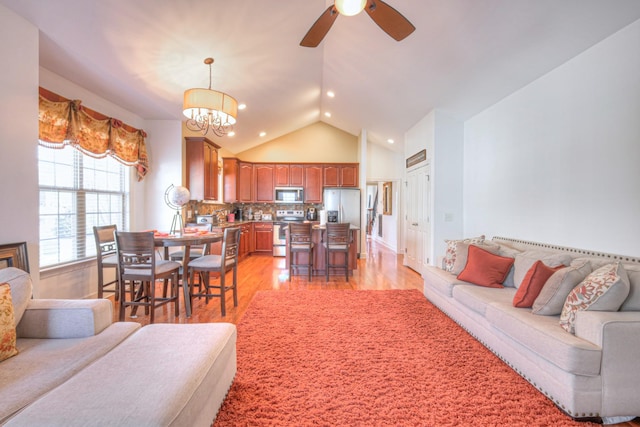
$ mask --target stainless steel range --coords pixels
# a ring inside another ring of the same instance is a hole
[[[273,230],[273,256],[286,256],[286,225],[291,222],[304,222],[304,210],[277,210]]]

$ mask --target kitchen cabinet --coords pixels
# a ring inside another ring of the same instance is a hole
[[[275,187],[300,187],[304,185],[304,166],[297,164],[275,164]]]
[[[323,182],[325,187],[358,187],[358,164],[325,164],[323,168]]]
[[[273,164],[254,164],[253,168],[254,180],[254,202],[263,203],[274,203],[274,171],[275,169]]]
[[[186,187],[190,190],[192,200],[203,200],[214,201],[218,200],[218,150],[220,147],[205,137],[185,137],[186,145]]]
[[[239,252],[238,254],[239,258],[243,258],[249,255],[253,251],[252,244],[252,224],[250,223],[240,224],[240,239]]]
[[[304,165],[304,199],[305,203],[322,203],[323,191],[323,167],[320,165]]]
[[[260,253],[267,253],[271,254],[273,251],[273,224],[268,222],[257,222],[253,223],[254,231],[254,251]]]
[[[253,189],[253,178],[254,174],[253,165],[250,163],[239,161],[238,184],[238,202],[252,202],[254,198]]]
[[[251,163],[243,162],[235,158],[223,158],[223,199],[225,203],[248,202],[253,202],[252,188],[253,182],[253,166]]]

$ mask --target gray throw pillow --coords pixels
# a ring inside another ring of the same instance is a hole
[[[581,264],[577,264],[558,270],[548,279],[534,303],[532,307],[532,313],[540,315],[559,315],[562,311],[566,299],[570,292],[591,273],[591,265],[587,260]]]

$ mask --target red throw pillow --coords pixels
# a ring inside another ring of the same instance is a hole
[[[541,260],[537,260],[531,267],[526,274],[513,299],[513,306],[521,308],[530,308],[541,291],[544,285],[554,272],[566,266],[562,265],[555,267],[547,267]]]
[[[458,279],[482,286],[496,288],[503,288],[502,284],[506,278],[514,262],[514,258],[499,256],[471,244],[469,247],[467,264],[458,276]]]

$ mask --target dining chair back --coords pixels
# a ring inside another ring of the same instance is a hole
[[[96,253],[98,276],[98,287],[97,292],[98,298],[103,298],[105,292],[111,292],[115,294],[115,300],[117,301],[119,297],[118,275],[117,272],[118,261],[116,251],[115,235],[113,234],[117,231],[117,227],[114,223],[113,225],[97,226],[93,227],[94,238],[96,247]],[[114,280],[105,281],[105,270],[113,270],[114,276]]]
[[[179,316],[178,288],[178,274],[180,267],[180,263],[168,260],[157,259],[155,249],[153,232],[120,232],[115,233],[120,284],[120,303],[119,320],[123,322],[126,307],[132,307],[131,316],[135,318],[138,306],[144,306],[146,314],[150,314],[150,323],[154,323],[154,317],[155,308],[170,302],[174,302],[175,316]],[[155,280],[171,280],[171,294],[168,296],[156,297]],[[130,299],[126,298],[125,285],[128,281],[129,285]]]
[[[349,253],[351,241],[350,223],[327,223],[325,233],[323,233],[323,238],[322,242],[325,250],[325,269],[326,281],[330,280],[329,279],[330,268],[344,268],[346,281],[349,281]],[[332,263],[332,253],[343,253],[344,257],[344,264],[341,265]]]
[[[312,223],[295,223],[293,222],[288,225],[289,229],[289,281],[291,281],[294,269],[306,267],[308,274],[308,280],[312,281],[313,261],[313,254],[314,244],[312,238]],[[307,263],[297,263],[299,254],[306,253],[307,255]]]
[[[190,261],[188,265],[190,277],[189,281],[192,285],[192,290],[191,295],[197,297],[204,297],[207,304],[210,298],[220,298],[221,310],[221,315],[226,316],[226,292],[232,289],[234,306],[238,306],[237,285],[237,274],[238,258],[240,239],[240,227],[230,227],[224,229],[221,252],[220,254],[208,254]],[[219,273],[220,278],[218,286],[210,283],[210,273]],[[232,283],[227,285],[225,276],[229,269],[233,271]],[[199,274],[198,287],[198,291],[195,292],[194,274]]]

